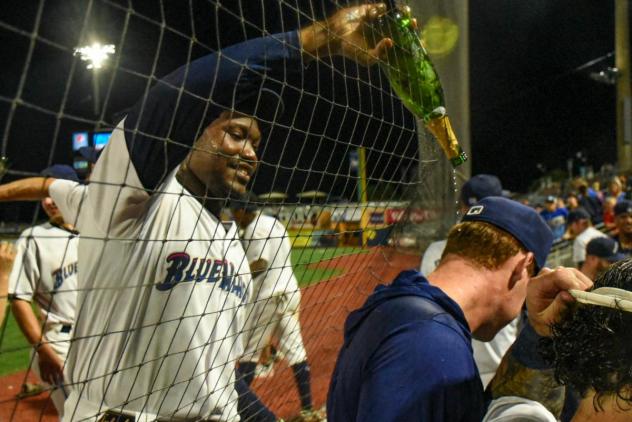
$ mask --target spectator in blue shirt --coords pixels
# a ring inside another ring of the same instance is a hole
[[[444,257],[439,266],[427,279],[415,271],[404,271],[389,285],[378,286],[363,307],[351,313],[345,322],[344,340],[331,381],[327,405],[328,421],[481,421],[486,407],[481,381],[472,355],[471,337],[488,341],[506,324],[518,315],[524,302],[528,285],[531,296],[533,325],[536,331],[547,324],[548,307],[561,289],[575,288],[586,289],[591,282],[576,269],[545,270],[540,277],[531,278],[532,274],[543,266],[552,243],[552,235],[547,225],[533,209],[505,198],[487,197],[469,209],[462,221],[450,231]],[[561,298],[555,300],[558,310]]]
[[[558,207],[558,199],[554,196],[547,196],[545,203],[544,208],[540,213],[541,216],[549,226],[553,234],[554,241],[562,238],[566,229],[566,221],[568,214],[566,207]]]

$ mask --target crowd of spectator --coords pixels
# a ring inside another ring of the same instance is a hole
[[[522,202],[535,208],[547,223],[551,229],[554,235],[555,242],[566,241],[573,242],[573,262],[580,268],[585,258],[587,244],[593,239],[598,237],[611,236],[616,242],[620,251],[628,255],[632,254],[632,179],[624,175],[618,175],[611,178],[604,183],[605,189],[599,188],[602,184],[597,181],[589,184],[584,178],[578,178],[567,184],[566,189],[560,188],[555,192],[549,192],[540,199],[532,200],[523,199]]]

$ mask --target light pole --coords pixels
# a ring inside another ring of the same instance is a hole
[[[82,47],[75,48],[74,53],[75,55],[79,55],[81,60],[87,62],[87,69],[92,69],[93,81],[93,100],[94,114],[99,116],[100,102],[100,93],[98,76],[98,72],[107,60],[108,56],[115,53],[115,46],[111,44],[103,45],[98,42],[96,42],[91,45]]]
[[[619,171],[625,171],[632,170],[632,98],[630,76],[630,54],[629,9],[630,5],[629,0],[615,0],[615,66],[618,71],[616,80],[617,90],[616,110],[617,114],[617,143],[618,161]]]

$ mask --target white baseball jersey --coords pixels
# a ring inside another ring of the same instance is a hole
[[[586,247],[589,242],[593,239],[599,237],[606,237],[606,235],[597,229],[593,227],[587,227],[584,231],[575,238],[573,242],[573,262],[578,264],[586,260]]]
[[[9,294],[18,299],[36,302],[41,311],[45,326],[56,323],[72,325],[75,319],[77,286],[77,249],[78,239],[76,234],[48,223],[26,229],[16,243],[17,253],[9,280]]]
[[[91,176],[91,181],[84,199],[82,189],[65,181],[56,181],[51,187],[51,195],[65,215],[73,213],[72,207],[81,202],[77,225],[82,235],[79,243],[80,283],[84,288],[78,294],[78,315],[66,375],[76,385],[66,402],[64,420],[94,419],[97,414],[112,409],[143,418],[159,416],[166,419],[189,419],[238,420],[234,375],[235,363],[242,352],[243,305],[249,300],[250,272],[234,223],[226,227],[175,180],[175,169],[152,195],[146,191],[131,159],[121,122],[112,135]]]
[[[274,217],[259,213],[255,218],[245,229],[243,235],[243,245],[249,263],[262,258],[268,262],[268,267],[266,271],[255,277],[253,285],[253,301],[259,301],[278,294],[299,291],[298,284],[292,268],[291,257],[291,244],[285,227]]]
[[[291,244],[285,227],[275,218],[261,213],[245,228],[242,241],[249,263],[264,258],[268,263],[267,270],[253,279],[253,303],[248,304],[245,334],[246,341],[243,360],[256,362],[263,348],[267,345],[274,334],[278,334],[280,349],[291,365],[307,360],[303,343],[298,316],[301,295],[297,280],[293,272],[291,260]]]

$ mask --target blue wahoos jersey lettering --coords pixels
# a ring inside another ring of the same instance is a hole
[[[54,290],[59,289],[67,278],[71,276],[76,274],[78,269],[77,262],[73,262],[61,268],[54,270],[51,275],[54,280]]]
[[[235,294],[238,297],[243,300],[247,287],[240,275],[236,275],[235,267],[233,263],[226,260],[192,257],[184,252],[176,252],[169,255],[166,260],[169,265],[167,269],[167,274],[164,280],[155,286],[158,291],[165,291],[170,289],[182,282],[204,282],[213,283],[220,282],[219,287],[229,293]]]

